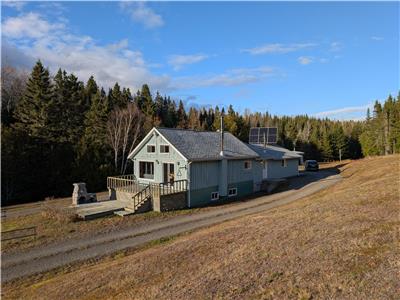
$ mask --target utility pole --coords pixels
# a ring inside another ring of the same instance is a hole
[[[340,148],[339,150],[339,159],[341,163],[341,161],[342,153]]]

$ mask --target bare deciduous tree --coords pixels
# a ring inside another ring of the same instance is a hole
[[[129,103],[126,108],[117,108],[111,112],[107,125],[107,135],[114,152],[114,165],[116,170],[119,170],[120,174],[125,174],[128,161],[127,156],[134,148],[142,130],[144,118],[137,106],[133,103]]]
[[[26,86],[28,75],[26,72],[18,70],[12,67],[6,66],[1,68],[1,95],[2,93],[1,102],[2,118],[2,122],[8,124],[11,120],[14,109],[19,101],[23,96]]]

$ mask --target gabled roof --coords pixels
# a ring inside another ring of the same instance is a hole
[[[191,161],[221,160],[220,151],[220,132],[199,131],[179,129],[163,128],[156,128],[157,133],[158,132],[182,154],[187,159]],[[230,159],[255,158],[259,156],[244,143],[228,132],[224,132],[224,154],[225,158]]]
[[[289,150],[285,148],[278,146],[268,145],[264,146],[258,145],[248,144],[249,147],[258,154],[261,159],[266,160],[270,159],[272,160],[293,159],[298,159],[302,157],[298,152]]]

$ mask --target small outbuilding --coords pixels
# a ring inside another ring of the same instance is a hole
[[[301,164],[303,156],[298,152],[289,150],[285,148],[275,145],[257,145],[249,144],[248,146],[257,153],[262,163],[262,180],[279,179],[297,176],[299,172],[298,169],[299,164]]]

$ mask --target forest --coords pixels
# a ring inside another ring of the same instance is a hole
[[[2,67],[1,74],[1,117],[2,205],[41,200],[50,197],[69,196],[72,192],[72,182],[86,182],[89,191],[94,192],[105,190],[107,176],[131,173],[132,166],[126,157],[153,126],[214,131],[219,129],[220,117],[224,113],[225,129],[247,143],[250,127],[274,126],[278,128],[278,144],[290,149],[304,152],[304,158],[328,161],[351,158],[355,159],[367,156],[400,153],[400,93],[396,98],[390,95],[383,103],[376,101],[372,112],[368,109],[365,121],[339,121],[310,117],[306,115],[292,116],[278,116],[263,112],[253,112],[246,110],[242,113],[237,112],[231,105],[225,108],[219,107],[185,107],[183,102],[150,90],[146,83],[136,92],[116,84],[107,91],[97,83],[92,75],[85,84],[74,75],[60,69],[56,74],[52,74],[39,60],[29,74],[11,67]]]

